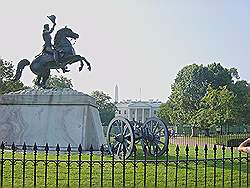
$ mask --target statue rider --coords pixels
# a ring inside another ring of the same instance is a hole
[[[43,34],[42,34],[44,42],[45,42],[43,46],[43,51],[41,52],[46,53],[53,55],[54,59],[57,63],[60,63],[58,59],[58,56],[56,51],[53,47],[52,43],[51,42],[52,38],[51,37],[51,33],[53,32],[56,25],[55,21],[56,19],[57,18],[53,15],[49,16],[46,16],[52,21],[53,25],[51,29],[49,28],[49,24],[46,24],[44,25]],[[63,73],[68,72],[70,71],[66,69],[68,67],[64,67],[63,68],[62,67]]]

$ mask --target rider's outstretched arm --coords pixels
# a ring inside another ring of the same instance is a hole
[[[56,25],[56,23],[53,23],[53,25],[49,32],[51,34],[53,32]]]
[[[247,139],[239,145],[238,150],[242,152],[249,153],[250,153],[250,147],[246,145],[250,144],[250,138]]]

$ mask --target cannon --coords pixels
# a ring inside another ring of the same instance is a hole
[[[136,121],[135,120],[131,121],[121,116],[118,116],[113,118],[110,122],[108,126],[107,133],[107,143],[110,153],[120,158],[126,157],[126,159],[130,157],[134,149],[136,144],[140,142],[143,148],[147,147],[146,148],[149,155],[154,156],[161,156],[166,150],[168,146],[169,140],[169,133],[165,122],[157,117],[148,118],[144,123]]]

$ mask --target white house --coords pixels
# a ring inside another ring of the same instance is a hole
[[[127,101],[123,101],[116,103],[117,110],[116,115],[117,116],[122,116],[130,120],[130,121],[134,119],[134,120],[139,121],[143,123],[146,119],[150,117],[154,117],[157,115],[157,111],[159,107],[162,103],[159,101],[155,101],[151,100],[147,101],[139,101],[125,100]]]

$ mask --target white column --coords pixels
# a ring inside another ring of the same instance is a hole
[[[130,115],[130,109],[128,107],[128,113],[127,111],[128,115],[128,120],[132,121],[131,120]]]
[[[145,112],[143,107],[142,112],[142,123],[146,122],[145,121]]]
[[[135,112],[135,121],[139,120],[138,119],[138,109],[136,107]]]
[[[152,117],[152,108],[150,108],[149,111],[149,117]]]

